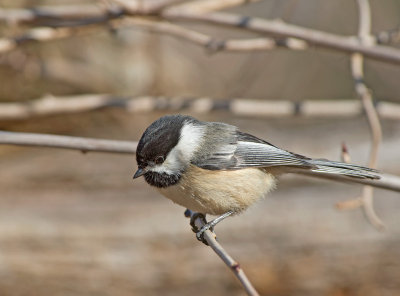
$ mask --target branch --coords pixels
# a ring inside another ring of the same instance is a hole
[[[119,16],[123,11],[122,7],[115,8],[115,11],[111,11],[96,5],[59,5],[55,6],[42,6],[31,8],[8,9],[0,8],[0,22],[10,25],[37,25],[37,24],[41,25],[45,22],[54,21],[62,21],[69,20],[67,21],[89,19],[97,19],[106,17],[110,18]]]
[[[220,39],[174,24],[167,22],[150,20],[143,18],[124,18],[126,19],[113,21],[111,26],[115,29],[119,29],[123,27],[139,27],[157,33],[165,34],[188,41],[197,45],[204,47],[212,53],[220,51],[239,52],[264,51],[275,49],[279,47],[283,47],[293,50],[303,50],[308,48],[307,43],[301,40],[293,38],[280,39],[266,38],[236,39]]]
[[[237,6],[246,5],[246,4],[260,2],[260,0],[221,0],[217,1],[213,0],[194,0],[196,1],[191,1],[183,4],[174,6],[171,10],[178,11],[187,11],[194,12],[202,14],[225,9],[230,8]]]
[[[137,142],[106,140],[64,136],[48,135],[44,134],[26,133],[0,131],[0,144],[7,144],[23,146],[32,146],[58,148],[77,150],[84,152],[92,152],[90,151],[117,153],[132,154],[136,152],[136,148]],[[293,168],[291,172],[337,181],[369,185],[385,189],[400,192],[400,177],[388,174],[380,173],[375,174],[380,177],[380,179],[374,180],[348,177],[329,174],[325,174]]]
[[[379,146],[382,138],[382,132],[380,123],[377,112],[373,104],[373,99],[370,91],[364,81],[364,70],[363,66],[364,60],[363,55],[359,53],[356,53],[351,56],[351,68],[355,86],[355,90],[361,101],[367,117],[370,129],[371,137],[371,149],[368,166],[372,168],[376,168],[378,155]],[[358,34],[361,44],[368,46],[372,46],[372,36],[370,35],[371,27],[371,12],[369,2],[368,0],[357,0],[357,4],[359,12],[359,23]],[[361,198],[356,198],[362,202],[360,203],[369,222],[379,230],[384,230],[384,224],[375,212],[373,204],[373,187],[369,186],[364,186],[362,191]]]
[[[173,5],[182,2],[178,0],[141,1],[113,0],[119,4],[104,8],[83,6],[84,13],[80,11],[81,6],[39,7],[32,9],[19,9],[15,10],[0,9],[0,21],[5,21],[9,23],[51,24],[53,26],[82,26],[90,24],[108,23],[113,19],[132,16],[155,16],[162,20],[181,20],[201,22],[237,28],[251,32],[271,35],[275,37],[300,39],[311,45],[347,53],[360,53],[369,58],[389,63],[400,63],[400,50],[382,45],[365,46],[355,37],[347,37],[288,24],[281,21],[274,21],[220,12],[198,13],[185,9],[179,9]],[[374,41],[375,37],[370,39]]]
[[[199,14],[188,12],[176,12],[173,10],[166,10],[161,13],[161,17],[171,20],[197,21],[206,23],[238,28],[253,32],[271,35],[283,38],[294,38],[306,41],[311,45],[347,53],[360,53],[369,58],[390,63],[400,63],[400,50],[393,48],[379,45],[369,46],[365,46],[359,42],[357,38],[351,37],[346,37],[334,34],[284,23],[280,20],[276,20],[272,21],[254,17],[247,17],[230,13],[219,12],[204,14]]]
[[[121,17],[125,15],[149,15],[156,14],[163,9],[171,5],[182,2],[182,0],[154,0],[150,1],[136,0],[112,0],[119,5],[68,5],[46,6],[40,6],[32,8],[6,9],[0,8],[0,22],[10,25],[40,25],[49,24],[70,26],[72,24],[87,24],[88,21],[94,23],[105,22],[112,19]]]
[[[38,27],[28,30],[24,34],[17,36],[0,38],[0,53],[4,53],[10,51],[14,49],[18,46],[27,43],[49,41],[67,38],[78,36],[91,33],[100,28],[100,27],[93,25],[87,25],[89,26],[71,27],[60,28],[42,27]]]
[[[0,144],[7,144],[23,146],[31,146],[44,147],[68,149],[75,150],[79,150],[84,153],[89,152],[102,152],[126,154],[132,154],[136,152],[137,142],[110,140],[84,138],[80,137],[63,136],[42,134],[28,133],[12,132],[0,131]]]
[[[203,113],[217,110],[229,112],[236,115],[247,116],[279,117],[286,116],[323,117],[354,117],[362,114],[362,106],[360,101],[345,100],[306,101],[260,100],[256,100],[248,98],[236,99],[219,99],[207,97],[154,97],[148,96],[132,97],[103,94],[88,94],[86,95],[65,96],[59,97],[48,95],[38,99],[27,102],[7,103],[0,103],[0,120],[19,120],[42,116],[57,114],[65,114],[82,112],[94,110],[102,108],[121,108],[131,112],[142,112],[160,110],[186,111],[188,110],[199,113]],[[385,102],[381,101],[377,105],[379,115],[384,118],[393,119],[400,119],[400,104]]]
[[[282,47],[294,50],[303,50],[309,47],[307,43],[301,40],[293,38],[289,38],[277,40],[270,38],[234,39],[228,40],[218,39],[208,35],[173,24],[168,22],[156,21],[144,18],[137,17],[135,18],[127,18],[109,21],[109,27],[115,30],[130,27],[144,28],[149,31],[169,35],[204,47],[210,52],[226,51],[235,52],[241,52],[262,51],[275,49],[278,47]],[[0,53],[4,53],[12,50],[21,45],[28,43],[49,41],[79,36],[97,31],[104,28],[103,23],[86,22],[78,26],[57,28],[47,27],[39,27],[28,30],[21,35],[10,37],[6,37],[0,38]]]
[[[386,31],[382,31],[376,34],[375,33],[375,37],[376,43],[381,44],[395,44],[400,42],[400,28],[395,28],[397,29],[394,29]]]
[[[394,175],[383,173],[374,173],[381,179],[369,179],[355,178],[349,177],[342,175],[324,174],[319,172],[307,171],[303,169],[299,169],[293,168],[290,173],[295,173],[323,179],[327,179],[333,181],[337,181],[347,183],[354,183],[366,185],[398,192],[400,192],[400,177]]]
[[[215,233],[210,230],[206,230],[204,233],[204,238],[208,244],[213,250],[222,260],[234,274],[240,282],[248,295],[255,296],[259,295],[247,277],[243,270],[240,266],[239,263],[234,260],[217,241]],[[199,217],[194,220],[195,225],[199,230],[205,225],[204,221]],[[197,213],[190,211],[190,212],[190,218]]]

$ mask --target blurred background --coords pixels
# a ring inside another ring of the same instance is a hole
[[[137,165],[133,156],[93,153],[84,154],[74,151],[7,146],[1,145],[0,153],[0,295],[192,295],[244,295],[243,290],[229,270],[210,249],[196,241],[182,208],[165,199],[141,180],[131,180]],[[262,52],[230,53],[223,51],[211,54],[206,49],[175,38],[133,27],[109,31],[106,26],[94,33],[46,42],[29,42],[10,51],[0,53],[0,110],[7,103],[27,103],[47,95],[59,96],[108,93],[117,96],[213,97],[216,101],[236,98],[283,101],[358,99],[355,92],[348,54],[314,48],[301,52],[281,48]],[[337,183],[290,175],[282,177],[277,190],[244,214],[228,219],[217,227],[218,238],[230,254],[238,260],[261,295],[400,295],[400,201],[398,192],[375,190],[375,209],[386,225],[386,231],[380,233],[367,222],[361,209],[339,212],[334,203],[358,197],[362,186]],[[180,112],[192,115],[202,120],[227,122],[283,148],[308,156],[340,160],[341,143],[347,143],[353,163],[367,164],[370,145],[368,122],[364,116],[344,117],[314,117],[292,116],[279,117],[239,116],[223,110],[199,113],[194,110],[154,110],[130,112],[122,108],[113,107],[69,114],[58,114],[28,118],[0,120],[1,130],[32,132],[124,140],[138,140],[146,127],[157,118],[168,113]],[[282,20],[289,23],[343,35],[357,35],[357,2],[344,0],[266,0],[224,10],[237,14]],[[400,66],[393,64],[367,60],[365,66],[365,81],[376,99],[400,104]],[[380,149],[378,167],[384,172],[400,175],[400,120],[382,119],[383,142]],[[400,2],[396,0],[371,0],[372,34],[400,27]],[[224,39],[259,37],[248,32],[189,22],[179,22],[182,26]],[[47,5],[103,5],[105,1],[38,1],[2,0],[1,9],[26,8]],[[0,25],[0,38],[22,35],[26,27],[2,21]]]

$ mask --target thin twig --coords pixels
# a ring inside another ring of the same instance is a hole
[[[50,20],[54,22],[56,21],[60,22],[66,20],[70,21],[74,20],[93,19],[98,19],[106,16],[111,17],[112,12],[101,8],[102,7],[95,5],[81,4],[79,5],[65,5],[43,6],[37,6],[33,8],[0,8],[0,23],[4,23],[10,25],[42,25]],[[115,15],[118,15],[122,13],[123,9],[119,6],[119,12],[115,11]]]
[[[356,53],[351,56],[351,65],[352,73],[355,85],[355,90],[361,101],[367,117],[371,133],[371,149],[368,166],[372,168],[376,168],[379,146],[381,142],[382,134],[380,122],[375,108],[373,104],[373,99],[370,91],[364,81],[363,56],[361,53]],[[357,4],[359,12],[359,23],[358,34],[360,43],[366,46],[371,46],[373,37],[370,35],[371,27],[371,12],[369,2],[368,0],[357,0]],[[374,210],[373,201],[373,188],[370,186],[363,186],[361,197],[355,199],[354,205],[358,204],[363,207],[367,220],[375,227],[380,230],[384,230],[385,226]]]
[[[135,154],[137,142],[121,141],[96,139],[75,137],[43,134],[27,133],[0,131],[0,144],[6,144],[24,146],[46,147],[79,150],[83,152],[92,152],[90,151],[130,154]],[[375,173],[380,179],[369,179],[353,178],[344,176],[329,174],[325,174],[309,171],[302,169],[297,169],[293,168],[290,172],[341,182],[363,184],[394,191],[400,192],[400,177],[388,174],[380,173]]]
[[[136,152],[137,142],[123,141],[99,139],[95,139],[78,137],[64,136],[43,134],[14,132],[0,131],[0,144],[6,144],[24,146],[31,146],[79,150],[84,153],[89,152],[103,152],[125,154],[132,154]]]
[[[10,51],[23,44],[35,42],[39,42],[50,41],[67,38],[80,36],[86,34],[92,33],[101,27],[94,25],[86,25],[88,26],[72,27],[59,28],[43,27],[37,27],[26,31],[24,34],[12,37],[6,37],[0,38],[0,53],[4,53]]]
[[[358,208],[362,206],[362,201],[361,197],[359,197],[354,199],[342,201],[336,203],[336,208],[340,210],[350,210]],[[347,147],[345,143],[342,143],[341,160],[341,161],[345,163],[349,163],[351,162],[351,158]]]
[[[177,11],[187,11],[199,13],[208,13],[214,11],[225,10],[223,9],[231,8],[236,6],[247,5],[245,4],[260,2],[260,0],[221,0],[217,1],[213,0],[195,0],[178,5],[167,9]]]
[[[164,13],[162,12],[160,16],[170,20],[177,20],[196,21],[211,24],[239,28],[243,30],[270,35],[283,38],[294,38],[303,40],[312,45],[324,48],[350,53],[354,53],[358,52],[369,58],[385,62],[400,63],[400,50],[390,47],[378,45],[370,46],[366,46],[360,43],[357,38],[351,37],[346,37],[313,29],[287,24],[280,20],[268,20],[254,17],[250,17],[224,12],[219,12],[204,14],[199,14],[186,12],[180,13],[172,12]]]
[[[28,25],[47,25],[51,24],[59,26],[71,26],[71,24],[79,25],[79,23],[85,24],[89,20],[92,22],[102,22],[127,15],[152,15],[156,14],[163,9],[175,4],[179,4],[183,0],[154,0],[150,1],[140,0],[111,0],[118,5],[93,5],[87,4],[69,5],[38,6],[31,8],[24,8],[10,9],[0,8],[0,22],[12,25],[17,25],[21,24]]]
[[[275,49],[279,47],[295,50],[303,50],[308,48],[307,43],[301,40],[293,38],[280,39],[266,38],[234,39],[221,39],[213,37],[209,35],[167,22],[163,21],[156,21],[144,18],[140,18],[127,18],[120,20],[115,20],[110,24],[115,28],[122,28],[131,26],[143,28],[152,32],[165,34],[185,40],[206,48],[210,52],[226,51],[233,52],[240,52],[263,51]]]
[[[243,270],[240,266],[238,262],[233,259],[221,245],[217,240],[215,233],[208,229],[204,233],[204,238],[208,244],[213,250],[222,260],[234,274],[240,282],[247,294],[251,296],[255,296],[259,295],[254,287],[247,277]],[[198,216],[194,221],[195,226],[200,229],[205,225],[205,221]],[[192,218],[196,213],[189,210],[190,216],[188,217]]]
[[[221,51],[238,52],[264,51],[275,49],[279,47],[294,50],[303,50],[308,48],[307,43],[301,40],[293,38],[280,39],[266,38],[236,39],[227,39],[229,40],[220,39],[164,21],[156,21],[144,18],[137,17],[135,18],[128,18],[113,20],[109,20],[109,28],[116,30],[130,27],[145,29],[149,31],[169,35],[204,47],[208,52],[213,53]],[[87,23],[79,26],[55,28],[49,27],[38,27],[28,30],[22,34],[17,36],[0,38],[0,53],[4,53],[12,50],[19,46],[27,43],[51,41],[66,38],[75,37],[95,32],[104,28],[103,23]]]
[[[400,42],[400,28],[395,28],[395,29],[384,31],[378,32],[380,33],[375,34],[375,39],[377,44],[396,44]]]

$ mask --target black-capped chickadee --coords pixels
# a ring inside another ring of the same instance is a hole
[[[221,215],[200,230],[198,237],[206,230],[228,216],[242,212],[254,203],[262,198],[276,186],[276,177],[281,174],[291,172],[292,168],[327,174],[343,175],[356,178],[365,178],[378,179],[375,170],[356,165],[320,159],[313,159],[286,151],[252,135],[239,131],[237,127],[228,124],[216,122],[203,122],[189,116],[179,115],[169,115],[160,118],[151,124],[146,130],[138,143],[136,155],[138,169],[134,175],[134,179],[143,175],[147,183],[157,188],[159,192],[174,202],[191,210],[202,214]]]

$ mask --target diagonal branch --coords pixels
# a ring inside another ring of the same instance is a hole
[[[321,31],[302,27],[285,23],[280,20],[269,20],[253,17],[249,17],[223,12],[219,12],[204,14],[199,14],[188,12],[176,12],[173,10],[166,10],[161,13],[161,17],[171,20],[197,21],[209,24],[220,25],[231,27],[240,28],[248,31],[270,35],[283,38],[294,38],[303,40],[312,45],[323,48],[349,53],[354,53],[358,52],[369,58],[392,63],[400,64],[400,50],[385,46],[378,45],[370,46],[366,46],[360,43],[358,39],[353,37],[346,37]]]
[[[140,28],[157,33],[166,34],[204,47],[211,53],[222,51],[239,52],[262,51],[275,49],[279,47],[287,48],[293,50],[303,50],[308,48],[307,43],[301,40],[293,38],[280,39],[266,38],[236,39],[219,39],[187,28],[163,21],[156,21],[146,18],[136,17],[134,18],[126,18],[109,21],[110,28],[115,30],[129,27]],[[10,51],[23,44],[34,42],[43,42],[79,36],[97,31],[105,28],[102,23],[92,23],[90,22],[79,26],[54,28],[52,27],[38,27],[28,30],[24,34],[17,36],[0,38],[0,53],[4,53]]]
[[[174,5],[183,1],[175,0],[141,1],[113,0],[119,4],[101,8],[97,6],[82,6],[81,12],[81,6],[39,7],[31,9],[0,9],[0,20],[9,24],[18,24],[22,23],[34,25],[61,26],[82,26],[90,24],[108,23],[112,20],[118,18],[144,16],[167,20],[177,21],[182,20],[200,22],[209,24],[226,26],[232,28],[239,28],[246,31],[270,35],[279,38],[293,38],[302,40],[310,45],[352,54],[357,52],[362,54],[367,58],[373,59],[389,63],[400,63],[400,50],[390,47],[380,45],[366,46],[353,36],[348,37],[288,24],[278,20],[269,20],[223,12],[198,13],[185,9],[177,9]],[[377,38],[371,38],[372,42]]]
[[[209,229],[204,232],[204,238],[208,244],[213,250],[222,260],[234,274],[240,282],[247,294],[251,296],[255,296],[259,295],[252,284],[247,277],[243,270],[240,266],[239,263],[234,260],[221,245],[217,240],[215,233]],[[194,221],[195,226],[200,230],[206,223],[199,215]],[[186,209],[185,216],[192,218],[196,213]]]
[[[113,28],[127,27],[130,26],[143,28],[149,31],[168,35],[179,38],[204,47],[211,52],[223,51],[238,52],[263,51],[275,49],[279,47],[283,47],[293,50],[303,50],[308,48],[307,43],[301,40],[293,38],[288,38],[279,40],[271,38],[232,39],[219,39],[169,22],[161,21],[156,21],[144,18],[126,18],[122,20],[117,20],[112,23]]]

